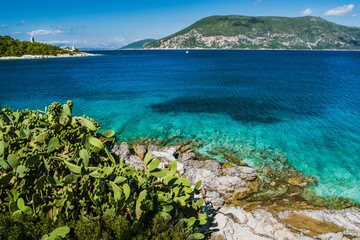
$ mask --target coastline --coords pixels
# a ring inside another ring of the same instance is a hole
[[[83,53],[76,53],[72,55],[68,54],[49,55],[24,55],[20,57],[13,56],[1,57],[0,56],[0,60],[17,60],[36,59],[40,59],[57,58],[61,58],[80,57],[96,56],[100,56],[99,54]]]
[[[256,201],[257,205],[266,206],[273,210],[286,209],[295,209],[294,204],[299,204],[299,197],[310,208],[343,209],[351,207],[360,207],[360,203],[356,202],[350,198],[334,196],[336,195],[322,196],[317,194],[313,191],[313,187],[317,185],[318,179],[312,176],[304,174],[289,163],[287,158],[278,151],[270,148],[263,148],[258,150],[260,154],[268,155],[271,160],[263,158],[263,162],[255,166],[247,161],[247,157],[240,156],[235,152],[230,149],[224,148],[218,148],[204,152],[200,151],[202,143],[197,140],[172,137],[165,139],[155,139],[148,137],[142,137],[118,142],[126,142],[131,150],[135,146],[156,146],[157,149],[162,148],[167,149],[175,146],[192,153],[194,159],[201,161],[208,160],[215,160],[222,166],[228,165],[239,166],[244,166],[254,169],[257,173],[259,185],[257,191],[241,199],[243,201],[231,201],[237,205],[253,205]],[[284,198],[288,199],[273,205],[274,199],[279,200]],[[302,203],[301,209],[304,209]],[[136,153],[136,151],[131,152]]]
[[[276,182],[264,181],[264,175],[272,175],[271,171],[261,171],[243,163],[233,161],[221,163],[210,157],[196,153],[195,144],[189,140],[176,143],[165,140],[146,138],[141,138],[119,143],[111,150],[117,155],[124,159],[127,163],[138,169],[142,169],[144,165],[143,160],[146,153],[151,150],[153,157],[157,157],[160,161],[160,166],[167,167],[175,160],[177,161],[177,172],[194,183],[201,180],[202,184],[201,194],[207,199],[203,207],[211,221],[200,231],[209,233],[210,240],[223,239],[301,239],[307,240],[316,239],[360,239],[360,215],[359,205],[350,205],[337,208],[326,204],[327,200],[311,193],[312,179],[299,172],[287,172],[280,176],[276,174]]]
[[[143,48],[139,49],[117,49],[122,51],[125,50],[173,50],[180,50],[178,51],[185,50],[220,50],[218,51],[225,50],[244,51],[311,51],[320,52],[324,51],[345,52],[360,52],[360,49],[271,49],[263,48],[259,49],[239,48],[233,48],[229,49],[223,48],[224,49],[216,48]]]

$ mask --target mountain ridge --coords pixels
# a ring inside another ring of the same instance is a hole
[[[119,50],[130,49],[139,49],[143,47],[144,47],[144,45],[151,42],[156,41],[156,39],[148,38],[149,39],[145,39],[133,42],[126,45],[118,49],[121,49]]]
[[[225,49],[300,49],[322,50],[326,49],[335,50],[356,50],[360,49],[360,28],[340,25],[326,20],[322,18],[310,16],[290,18],[288,17],[257,17],[234,15],[222,16],[216,15],[201,19],[188,27],[161,39],[144,45],[144,49],[190,49],[194,48]]]

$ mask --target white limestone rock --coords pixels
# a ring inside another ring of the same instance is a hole
[[[187,161],[183,161],[185,162],[178,161],[179,164],[179,162],[183,163],[185,171],[185,173],[187,169],[201,168],[200,167],[204,165],[203,161],[195,160],[189,160]]]
[[[171,162],[176,160],[175,158],[171,153],[163,151],[152,151],[152,156],[153,158],[157,157],[161,162],[168,162],[166,163],[171,164]]]
[[[181,145],[175,145],[173,146],[168,146],[163,148],[162,151],[165,152],[166,152],[174,157],[175,157],[177,151],[180,149]]]
[[[220,176],[222,175],[221,166],[219,162],[215,160],[206,160],[203,162],[203,166],[200,167],[203,169],[208,170],[214,173],[215,176]]]
[[[125,159],[125,162],[129,164],[135,168],[135,169],[139,170],[143,170],[144,168],[144,163],[143,161],[139,156],[135,155],[131,155],[130,157]]]
[[[155,151],[159,151],[161,148],[155,145],[149,144],[148,147],[148,151],[152,151],[151,152]]]
[[[123,142],[119,145],[115,145],[112,150],[115,154],[116,155],[123,159],[127,160],[130,156],[130,150],[128,145],[127,142]]]
[[[215,216],[215,220],[218,224],[218,226],[213,228],[218,233],[224,234],[227,239],[268,239],[291,240],[307,240],[312,238],[306,236],[302,236],[291,232],[280,219],[275,217],[272,212],[261,208],[247,213],[243,208],[232,205],[230,206],[222,207]]]
[[[177,172],[179,172],[182,176],[184,173],[184,165],[182,163],[178,162],[177,163]]]
[[[191,152],[188,152],[184,153],[180,153],[177,160],[180,162],[184,162],[190,160],[194,160],[196,156],[195,153]]]
[[[211,204],[211,207],[215,210],[217,210],[222,207],[225,203],[225,199],[221,197],[221,196],[218,192],[214,191],[208,191],[205,193],[206,201]]]

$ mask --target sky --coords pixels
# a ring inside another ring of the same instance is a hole
[[[176,32],[205,17],[216,15],[278,16],[293,17],[305,16],[309,15],[322,17],[329,21],[344,25],[360,27],[360,0],[304,0],[300,1],[290,0],[183,0],[179,1],[165,0],[147,0],[127,1],[119,0],[115,1],[107,0],[63,0],[59,1],[39,0],[3,0],[0,4],[0,35],[7,35],[20,40],[29,40],[32,35],[36,41],[57,45],[74,45],[79,48],[104,48],[115,49],[127,44],[141,39],[150,38],[159,39]]]

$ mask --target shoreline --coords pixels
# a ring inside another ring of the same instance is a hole
[[[182,176],[190,180],[192,185],[197,181],[202,180],[201,195],[206,197],[203,207],[209,218],[209,222],[200,231],[210,233],[210,240],[225,239],[291,239],[295,240],[330,239],[360,239],[360,228],[357,224],[360,220],[360,210],[359,205],[345,207],[341,209],[336,209],[311,204],[312,200],[319,201],[320,197],[304,194],[311,184],[307,176],[295,174],[283,175],[285,182],[278,179],[275,183],[262,180],[263,173],[250,166],[228,162],[222,164],[210,157],[196,153],[191,143],[186,141],[182,143],[175,144],[162,140],[147,138],[141,138],[117,143],[111,151],[128,163],[138,169],[144,168],[143,160],[146,153],[152,151],[152,157],[158,157],[161,167],[169,167],[172,161],[177,161],[177,172]]]
[[[0,57],[0,60],[18,60],[35,59],[40,59],[59,58],[64,58],[79,57],[98,56],[100,56],[100,54],[82,53],[77,53],[72,55],[68,54],[49,55],[24,55],[20,57],[12,56]]]
[[[230,149],[221,147],[213,150],[201,151],[203,144],[201,141],[190,139],[184,139],[177,137],[172,137],[165,139],[156,139],[148,137],[141,137],[133,139],[122,139],[122,142],[128,143],[130,147],[138,145],[154,145],[161,148],[181,145],[186,146],[194,152],[196,160],[207,160],[209,159],[218,161],[221,165],[228,164],[233,164],[237,166],[245,166],[253,168],[257,171],[259,179],[259,191],[251,196],[244,198],[240,201],[233,201],[234,204],[250,206],[257,201],[257,205],[266,206],[274,210],[283,208],[294,209],[293,203],[297,202],[299,198],[307,202],[307,205],[315,208],[320,207],[328,209],[344,209],[355,206],[360,208],[360,203],[348,197],[344,197],[333,195],[329,195],[323,196],[316,193],[313,188],[317,185],[319,180],[313,176],[305,174],[289,163],[288,160],[281,151],[268,147],[264,147],[255,151],[261,154],[267,154],[267,159],[263,158],[261,164],[253,164],[249,159],[257,158],[256,153],[250,156],[243,152],[239,156],[238,153]],[[281,200],[279,206],[273,204],[273,199]]]
[[[183,48],[179,49],[165,48],[143,48],[139,49],[117,49],[122,51],[137,50],[179,50],[179,51],[183,50],[187,51],[186,50],[190,51],[191,50],[217,50],[222,51],[220,50],[243,51],[303,51],[328,52],[360,52],[360,49],[264,49],[266,48],[258,49],[243,49],[239,48],[229,49],[209,48]]]

